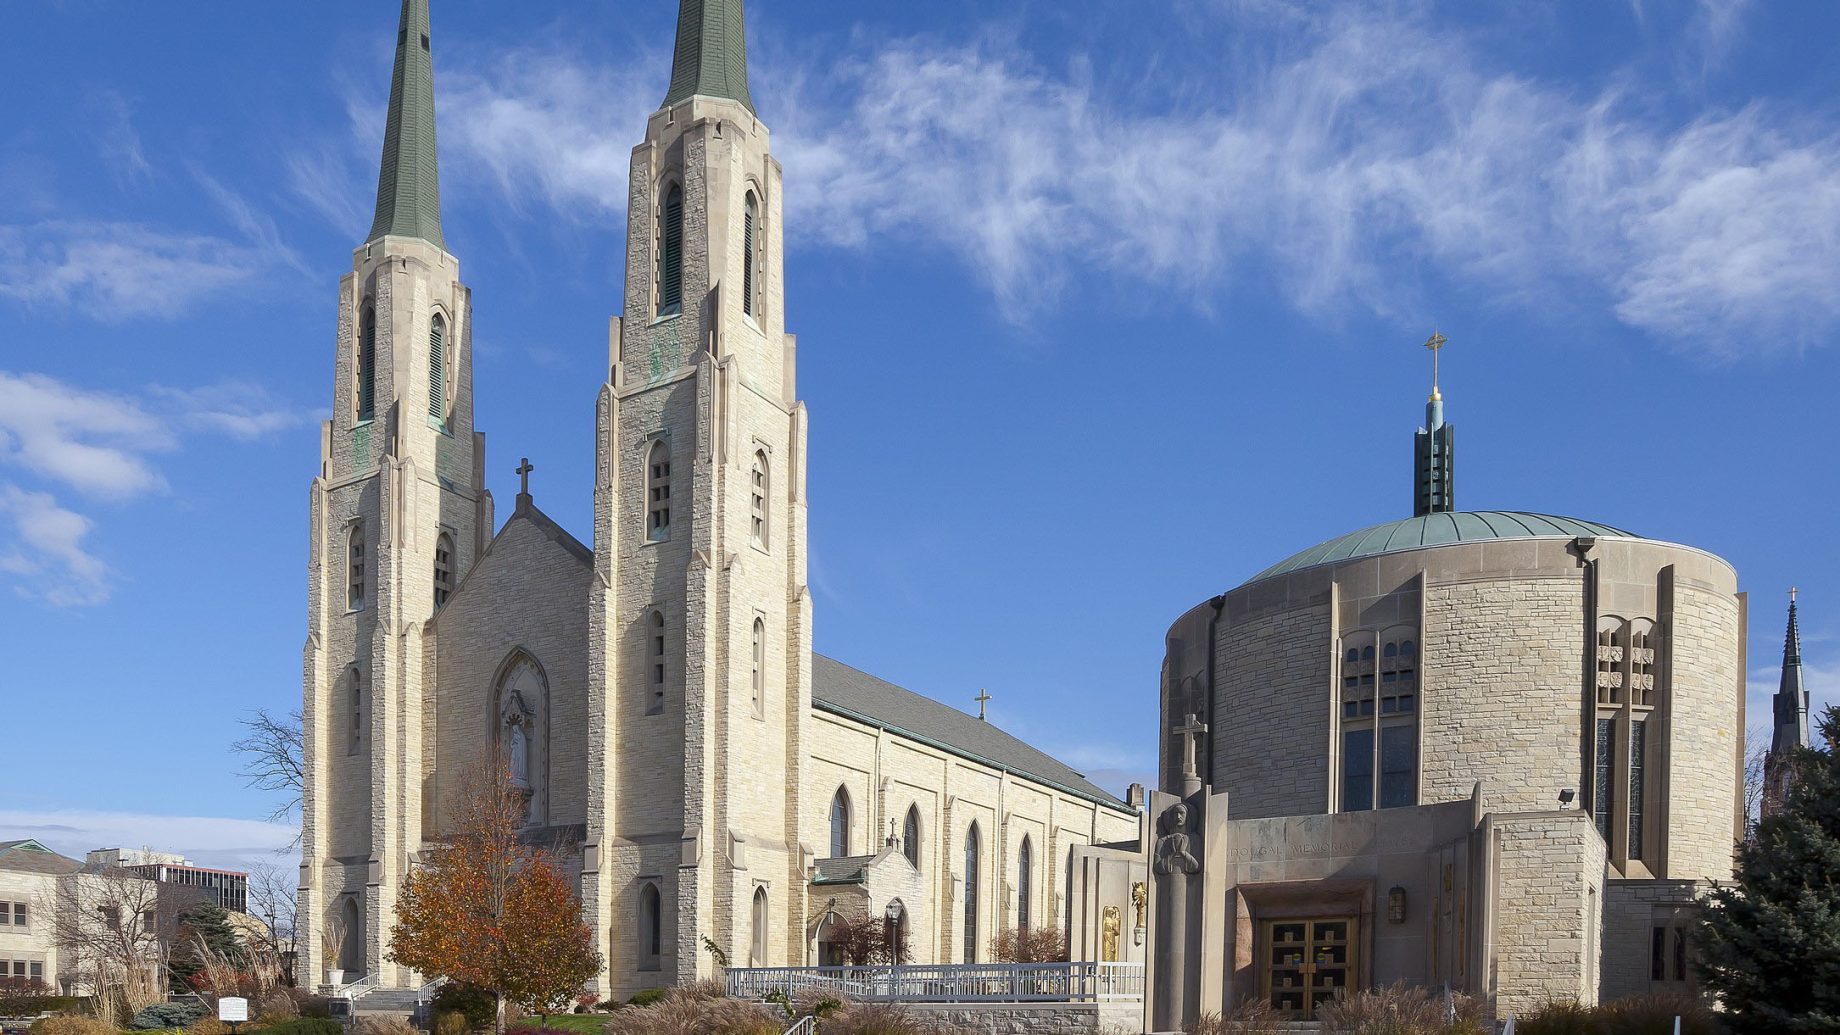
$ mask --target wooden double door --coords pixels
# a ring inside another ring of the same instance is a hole
[[[1318,1008],[1357,981],[1358,923],[1354,917],[1314,917],[1294,920],[1278,919],[1263,921],[1262,940],[1264,955],[1261,971],[1262,993],[1271,1006],[1288,1019],[1309,1020],[1316,1018]]]

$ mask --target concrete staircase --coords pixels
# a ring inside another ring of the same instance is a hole
[[[415,988],[397,988],[379,987],[364,994],[355,1000],[353,1005],[355,1015],[391,1015],[407,1017],[414,1014],[418,1005],[419,990]]]

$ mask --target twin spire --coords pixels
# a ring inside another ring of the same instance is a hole
[[[375,241],[388,235],[419,238],[445,250],[440,210],[429,0],[403,0],[399,26],[374,220],[367,241]],[[748,81],[742,0],[681,0],[671,80],[664,107],[696,95],[732,99],[754,112]]]

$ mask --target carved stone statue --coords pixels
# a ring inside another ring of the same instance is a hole
[[[1122,928],[1121,910],[1115,905],[1106,905],[1103,910],[1102,943],[1101,957],[1103,962],[1116,962],[1119,957],[1119,945]]]
[[[530,789],[529,737],[528,722],[530,716],[519,692],[514,690],[506,705],[503,720],[507,728],[506,739],[508,746],[508,770],[514,786],[523,789]]]
[[[1155,850],[1154,869],[1157,875],[1184,874],[1199,873],[1200,865],[1192,851],[1189,835],[1186,830],[1188,823],[1188,806],[1178,801],[1165,815],[1165,834],[1158,840]]]

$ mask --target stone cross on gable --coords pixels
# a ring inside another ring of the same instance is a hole
[[[1207,723],[1201,722],[1195,713],[1188,713],[1184,724],[1173,729],[1172,733],[1183,738],[1184,752],[1183,775],[1185,779],[1198,779],[1197,756],[1197,746],[1200,736],[1207,733],[1209,729]]]
[[[516,471],[520,476],[521,481],[520,496],[529,496],[529,475],[535,469],[527,457],[523,457]]]
[[[981,688],[979,696],[973,699],[980,704],[980,712],[979,717],[981,721],[987,721],[986,710],[987,702],[993,698],[989,695],[987,689]]]

